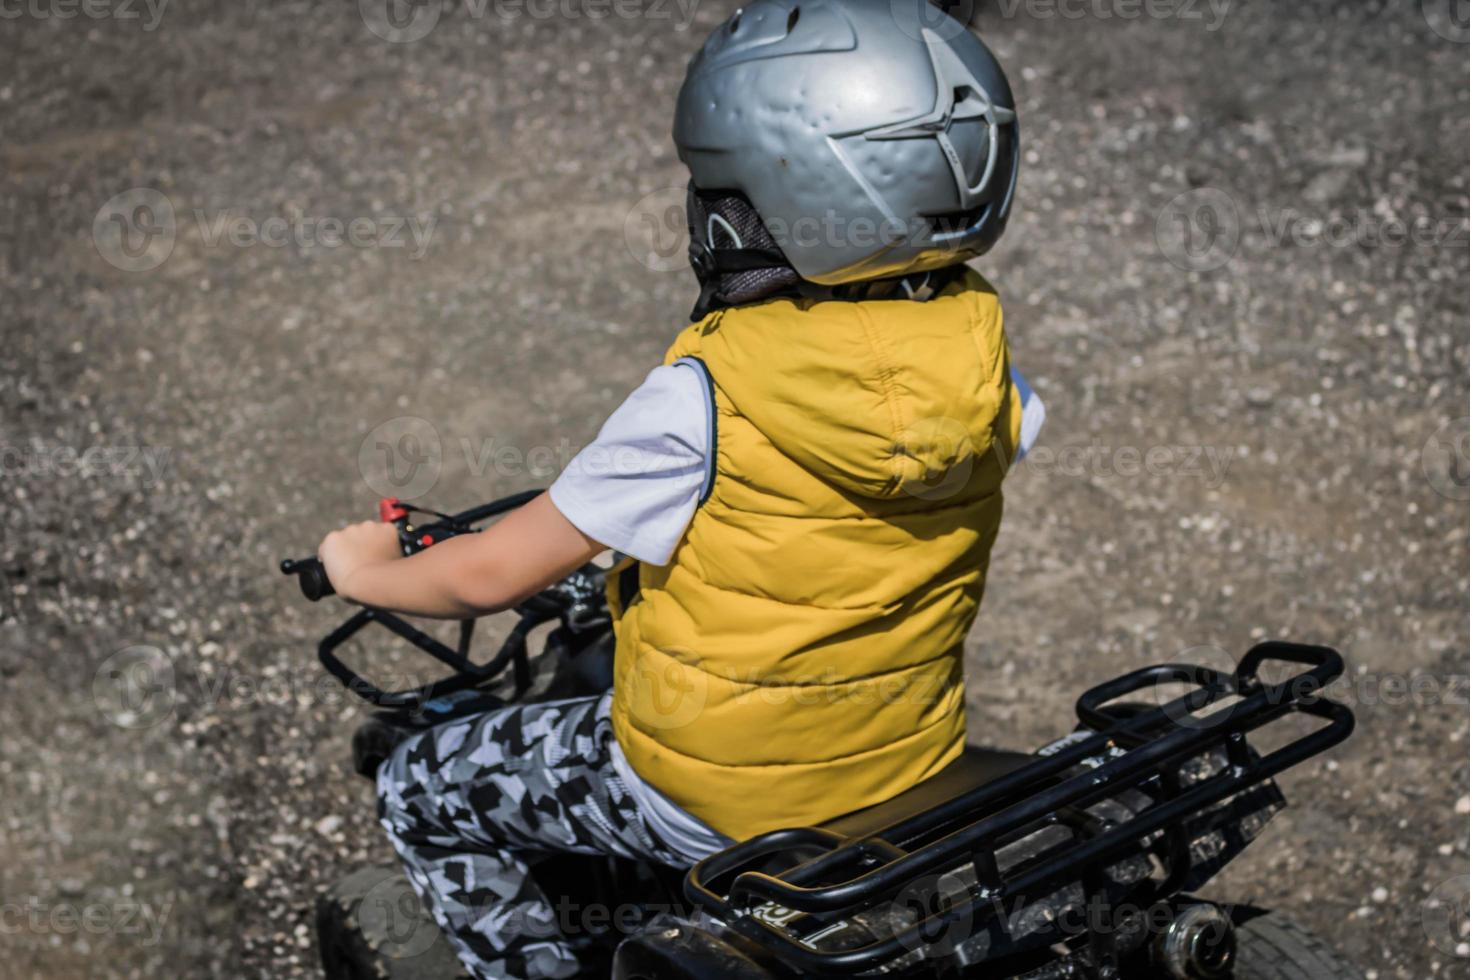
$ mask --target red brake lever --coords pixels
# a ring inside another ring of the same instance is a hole
[[[394,523],[408,519],[409,511],[401,505],[400,499],[396,497],[388,497],[380,500],[378,506],[380,520],[386,523]]]

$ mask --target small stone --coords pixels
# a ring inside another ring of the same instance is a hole
[[[339,830],[343,822],[341,817],[334,815],[329,815],[316,822],[315,827],[316,832],[323,836],[329,836]]]
[[[1459,799],[1455,805],[1455,813],[1458,815],[1470,815],[1470,793]]]
[[[1371,894],[1371,898],[1374,903],[1381,904],[1385,903],[1388,899],[1389,895],[1387,888],[1380,886],[1373,890]]]
[[[1252,408],[1261,409],[1268,408],[1274,403],[1275,391],[1266,387],[1256,387],[1248,390],[1245,394],[1246,403]]]

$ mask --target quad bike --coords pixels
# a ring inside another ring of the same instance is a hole
[[[865,976],[1061,980],[1341,980],[1362,976],[1326,945],[1277,913],[1200,898],[1197,891],[1250,844],[1286,803],[1273,777],[1345,741],[1355,726],[1351,710],[1321,695],[1345,667],[1335,650],[1273,641],[1251,649],[1231,674],[1193,665],[1160,665],[1125,674],[1081,695],[1075,731],[1031,754],[972,747],[942,772],[885,803],[816,826],[778,830],[741,842],[685,871],[617,859],[551,854],[532,873],[561,913],[561,922],[595,975],[625,980],[775,980],[779,978]],[[369,779],[398,741],[431,726],[510,703],[604,693],[611,685],[613,639],[600,568],[590,565],[515,609],[518,620],[496,655],[480,664],[471,655],[474,622],[463,622],[455,649],[382,609],[362,608],[320,642],[319,657],[329,673],[378,710],[353,737],[354,768]],[[444,980],[466,974],[397,868],[363,868],[339,882],[318,904],[317,927],[325,974],[332,979]],[[412,690],[385,691],[343,663],[338,648],[371,624],[382,626],[452,670],[448,677]],[[379,516],[397,525],[405,555],[468,532],[535,497],[527,492],[452,517],[384,500]],[[333,592],[318,561],[283,562],[313,602]],[[553,625],[538,656],[532,658],[527,640],[542,625]],[[1260,676],[1266,666],[1298,672],[1273,684]],[[1252,743],[1268,728],[1281,745],[1265,752]],[[1161,704],[1154,692],[1179,686],[1187,692]],[[413,512],[436,518],[415,527]],[[1292,716],[1306,725],[1276,725]]]

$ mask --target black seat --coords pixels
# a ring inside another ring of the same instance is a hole
[[[886,827],[932,808],[963,793],[995,780],[1035,760],[1033,755],[966,745],[963,755],[935,775],[887,801],[837,818],[823,825],[825,829],[850,837],[867,837]]]

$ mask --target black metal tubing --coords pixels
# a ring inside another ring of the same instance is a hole
[[[460,652],[453,650],[396,615],[382,610],[369,608],[361,610],[321,641],[318,650],[319,660],[327,671],[352,692],[371,704],[388,709],[414,708],[430,700],[477,686],[498,676],[513,662],[518,664],[527,654],[526,641],[533,628],[555,617],[545,618],[522,616],[493,659],[483,665],[477,665],[466,657],[470,629],[462,624]],[[335,650],[365,627],[373,623],[379,624],[456,671],[454,675],[418,688],[400,691],[384,691],[342,662]],[[518,668],[515,680],[518,695],[530,684]]]
[[[544,490],[532,490],[521,492],[460,513],[453,516],[452,523],[462,526],[470,526],[499,515],[520,508],[543,494]]]
[[[822,855],[775,876],[752,871],[738,872],[724,898],[706,884],[737,871],[754,859],[800,845],[820,845],[824,831],[786,830],[754,838],[694,866],[684,886],[691,901],[734,923],[789,964],[807,973],[848,974],[873,968],[923,945],[922,934],[972,916],[988,917],[1001,902],[1060,886],[1139,848],[1142,839],[1161,831],[1177,833],[1189,817],[1346,740],[1356,723],[1348,708],[1318,699],[1318,693],[1344,670],[1340,655],[1327,648],[1269,642],[1252,649],[1233,676],[1187,665],[1146,668],[1092,689],[1079,700],[1079,716],[1105,725],[1100,733],[876,834],[884,843],[944,832],[944,836],[875,867],[873,840],[844,841]],[[976,861],[976,871],[986,879],[971,900],[919,922],[894,937],[862,948],[824,954],[776,927],[739,912],[762,900],[820,917],[872,907],[924,875],[953,869],[998,846],[1009,835],[1058,820],[1058,810],[1082,807],[1160,776],[1190,758],[1224,745],[1230,764],[1223,772],[1174,793],[1132,820],[1077,840],[1005,881],[990,862]],[[1324,719],[1328,724],[1261,759],[1250,751],[1244,736],[1295,712]],[[1107,703],[1154,684],[1176,681],[1199,683],[1201,687],[1161,708],[1124,720],[1104,710]],[[1280,685],[1262,685],[1257,677],[1261,665],[1272,660],[1303,664],[1311,669]],[[1183,727],[1174,721],[1232,694],[1243,700]],[[1130,743],[1133,748],[1093,769],[1062,778],[1082,760],[1106,757],[1115,746]],[[849,866],[858,873],[834,884],[813,886]]]

